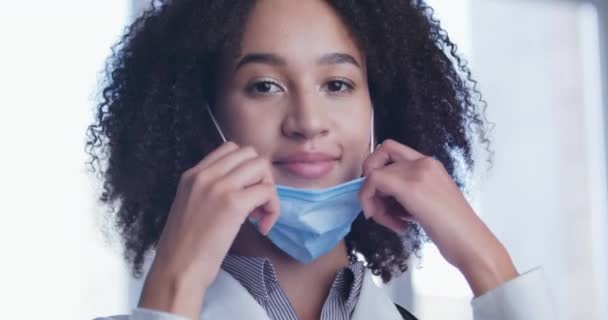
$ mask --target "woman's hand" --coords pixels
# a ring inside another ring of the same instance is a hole
[[[363,167],[363,174],[367,177],[359,195],[365,216],[399,233],[404,233],[408,219],[417,221],[434,243],[447,261],[459,269],[464,275],[476,297],[518,275],[506,250],[475,213],[451,177],[439,161],[418,152],[393,140],[385,140],[366,160]]]
[[[248,216],[259,217],[259,229],[262,234],[267,234],[279,215],[279,203],[274,184],[270,163],[267,159],[260,157],[252,147],[238,147],[234,142],[227,142],[208,155],[195,166],[184,172],[180,180],[174,200],[157,246],[156,255],[144,287],[139,306],[175,313],[198,319],[202,300],[205,291],[217,275],[221,264],[240,228]]]

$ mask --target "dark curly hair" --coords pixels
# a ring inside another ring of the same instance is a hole
[[[145,254],[156,246],[165,223],[181,174],[222,143],[203,105],[214,101],[217,65],[230,54],[237,52],[243,27],[255,1],[193,0],[166,0],[157,2],[127,28],[107,61],[101,101],[97,106],[95,120],[87,129],[86,152],[90,155],[89,167],[104,182],[99,201],[109,206],[108,212],[124,243],[124,256],[131,265],[133,275],[140,278]],[[370,95],[375,109],[376,135],[379,141],[390,138],[440,160],[459,187],[464,188],[463,174],[471,172],[474,164],[473,147],[477,138],[489,150],[488,130],[484,115],[485,107],[465,60],[459,57],[456,47],[434,17],[433,10],[423,0],[331,0],[330,4],[344,21],[366,58]],[[355,253],[363,255],[369,268],[387,282],[394,276],[406,271],[409,255],[418,253],[422,243],[428,240],[418,225],[412,223],[404,237],[359,215],[346,239],[350,260],[357,260]]]

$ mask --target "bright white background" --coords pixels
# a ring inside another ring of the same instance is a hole
[[[129,5],[123,0],[85,1],[81,0],[39,1],[0,1],[0,211],[2,219],[0,235],[0,280],[1,304],[0,319],[88,319],[95,313],[123,310],[125,279],[111,276],[119,260],[103,246],[102,237],[94,226],[95,198],[91,189],[93,184],[85,174],[84,131],[91,117],[92,104],[91,100],[104,57],[109,54],[109,46],[121,31],[127,17]]]
[[[558,311],[562,319],[608,319],[606,290],[607,214],[605,115],[603,111],[600,67],[599,28],[596,8],[585,1],[466,0],[462,1],[434,0],[436,8],[446,27],[471,63],[474,74],[488,103],[488,116],[496,125],[493,142],[496,153],[494,166],[488,175],[475,177],[473,201],[480,215],[506,246],[520,271],[525,271],[537,265],[542,265],[553,289]],[[471,318],[468,302],[470,296],[466,284],[456,270],[443,262],[434,246],[429,246],[421,268],[413,271],[413,306],[422,319]],[[598,1],[605,13],[607,3]]]
[[[494,134],[495,164],[490,174],[475,176],[472,201],[480,214],[509,250],[520,272],[542,263],[546,271],[563,319],[608,319],[605,303],[608,284],[606,259],[607,247],[606,130],[602,95],[600,59],[600,30],[605,40],[607,22],[598,18],[595,8],[578,1],[494,0],[432,0],[444,24],[469,60],[489,106],[488,115],[497,125]],[[130,280],[116,244],[106,244],[100,229],[100,210],[95,203],[97,182],[85,174],[84,131],[91,120],[98,74],[112,44],[142,3],[123,0],[89,1],[0,1],[0,211],[3,223],[0,234],[2,318],[27,319],[89,319],[94,316],[125,312],[137,301],[138,283]],[[428,246],[420,266],[391,289],[397,299],[413,308],[421,319],[470,319],[469,290],[459,273],[443,261],[433,246]],[[608,5],[598,0],[603,18],[608,16]]]

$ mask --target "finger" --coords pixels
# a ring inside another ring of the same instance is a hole
[[[406,221],[393,216],[385,215],[375,215],[371,218],[377,223],[382,225],[390,229],[399,234],[403,234],[406,229],[408,225],[408,222]]]
[[[250,146],[246,146],[237,149],[219,158],[214,162],[204,169],[208,172],[209,179],[214,180],[218,179],[223,177],[233,170],[239,165],[245,161],[258,157],[258,155],[254,148]]]
[[[368,218],[373,214],[382,210],[383,205],[381,197],[391,196],[395,194],[399,186],[399,181],[389,174],[385,168],[381,169],[375,170],[368,175],[359,191],[358,196],[364,210],[364,214]]]
[[[367,176],[372,170],[383,167],[391,163],[401,161],[414,161],[424,157],[424,155],[411,148],[391,139],[387,139],[379,145],[373,153],[368,156],[363,165],[363,175]]]
[[[381,144],[381,148],[387,151],[394,158],[402,160],[407,160],[414,161],[427,156],[423,154],[408,146],[398,142],[392,139],[387,139]]]
[[[221,178],[224,181],[237,188],[242,189],[258,183],[263,183],[274,184],[274,181],[270,167],[270,161],[263,157],[258,156],[244,161],[239,164],[231,171]]]
[[[278,197],[275,189],[274,197],[268,204],[260,209],[258,209],[261,213],[258,224],[258,229],[260,233],[264,235],[268,235],[268,234],[278,219],[280,212],[280,206]]]
[[[400,204],[398,200],[391,196],[382,199],[386,200],[385,205],[388,214],[391,216],[403,221],[414,222],[416,221],[412,215]]]
[[[263,157],[257,157],[257,158],[245,161],[241,164],[224,178],[234,184],[246,188],[259,183],[272,185],[276,187],[269,160]],[[264,217],[268,215],[264,211],[273,211],[272,207],[265,209],[261,207],[253,211],[250,215],[251,218],[259,222],[261,226],[260,230],[268,229],[264,232],[268,232],[276,220],[274,216]],[[277,205],[279,202],[278,197],[276,194],[276,188],[272,191],[275,195]]]
[[[399,216],[386,210],[389,209],[387,197],[394,197],[399,191],[400,186],[402,187],[398,178],[388,170],[384,169],[379,169],[372,172],[366,179],[358,195],[363,209],[364,215],[368,218],[372,217],[375,221],[400,233],[407,224]],[[401,206],[405,216],[405,207],[400,203]]]
[[[244,189],[259,183],[269,184],[274,186],[275,184],[269,160],[263,157],[258,157],[247,160],[240,164],[232,171],[222,178],[223,181],[239,189]],[[256,220],[260,220],[264,214],[263,210],[257,209],[250,213],[250,218]]]
[[[219,147],[210,153],[205,157],[190,170],[196,171],[204,169],[217,160],[234,151],[238,149],[239,147],[237,144],[231,141],[227,141],[229,142],[224,143]]]
[[[239,192],[240,196],[243,200],[245,207],[246,213],[259,212],[258,229],[262,234],[267,235],[270,230],[278,218],[280,207],[278,196],[274,184],[261,183],[249,187]]]
[[[401,217],[401,215],[405,216],[405,210],[399,206],[391,205],[392,201],[397,202],[390,196],[380,196],[385,192],[378,191],[374,196],[366,201],[361,201],[365,218],[370,218],[375,222],[380,224],[398,233],[402,233],[407,226],[407,222]]]

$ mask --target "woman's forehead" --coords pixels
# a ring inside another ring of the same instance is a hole
[[[325,2],[320,0],[263,0],[257,2],[249,16],[242,35],[240,48],[241,56],[253,53],[269,53],[284,57],[287,62],[294,61],[301,61],[316,62],[322,57],[332,53],[342,53],[352,56],[358,63],[363,64],[363,56],[347,28],[336,11]]]

